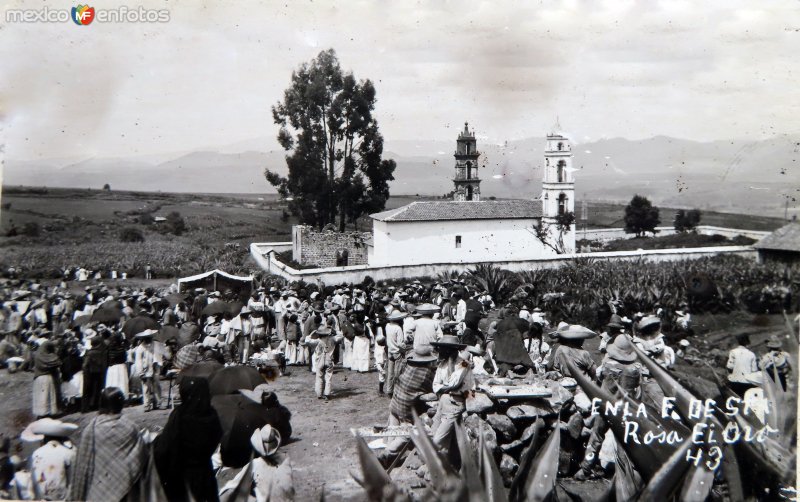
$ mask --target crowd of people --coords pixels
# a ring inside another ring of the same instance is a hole
[[[315,376],[314,394],[324,402],[335,396],[335,371],[374,372],[378,394],[388,397],[388,425],[410,424],[415,411],[424,411],[420,398],[433,393],[439,398],[430,428],[435,445],[447,452],[456,424],[464,414],[466,399],[475,391],[477,374],[498,377],[529,375],[560,381],[575,393],[574,405],[565,407],[565,422],[574,425],[586,448],[573,455],[577,460],[570,474],[580,480],[604,474],[596,466],[607,426],[601,418],[588,416],[586,400],[571,378],[576,367],[613,395],[622,390],[659,410],[665,393],[636,358],[634,344],[664,368],[671,368],[677,357],[691,357],[691,317],[685,305],[675,315],[684,338],[673,347],[661,331],[663,312],[624,312],[612,303],[604,333],[563,321],[551,327],[548,313],[529,298],[514,298],[499,306],[487,291],[459,281],[390,285],[280,288],[266,284],[243,294],[199,288],[180,293],[175,286],[161,291],[92,284],[76,295],[66,282],[50,287],[28,281],[8,281],[2,291],[0,364],[10,372],[32,371],[32,413],[36,419],[26,433],[42,442],[28,463],[9,460],[2,488],[20,498],[107,500],[120,499],[148,478],[147,444],[152,443],[157,471],[170,500],[186,499],[188,490],[196,500],[211,500],[247,481],[257,498],[267,489],[291,499],[291,466],[277,450],[285,439],[277,428],[266,426],[252,435],[254,459],[234,477],[216,483],[222,465],[212,459],[224,433],[210,404],[207,380],[187,377],[180,381],[178,402],[163,432],[144,435],[134,423],[120,413],[125,406],[142,406],[144,412],[169,407],[175,375],[199,363],[216,362],[222,365],[249,365],[289,375],[287,366],[306,366]],[[743,336],[728,361],[731,389],[741,394],[760,383],[753,380],[760,367]],[[760,363],[783,379],[790,370],[788,358],[775,338]],[[67,440],[78,426],[55,419],[73,411],[99,413],[83,430],[78,446]],[[401,439],[387,448],[382,459],[391,464],[405,445]],[[176,444],[196,452],[196,463],[174,456]],[[597,350],[584,349],[586,339],[600,337]],[[42,470],[42,459],[59,467]],[[170,386],[166,403],[162,387],[165,382]]]

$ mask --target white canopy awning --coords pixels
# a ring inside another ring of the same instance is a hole
[[[179,284],[188,282],[192,282],[206,278],[213,275],[217,275],[233,280],[245,282],[252,282],[254,278],[251,274],[251,276],[238,276],[227,273],[218,269],[214,269],[214,270],[192,276],[177,279]]]

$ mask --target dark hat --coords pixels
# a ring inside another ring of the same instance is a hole
[[[462,343],[456,335],[443,335],[441,339],[435,342],[430,343],[435,347],[448,347],[460,349],[463,349],[467,347],[467,344]]]
[[[311,338],[326,337],[331,335],[331,329],[326,326],[322,326],[318,328],[311,334]]]
[[[608,324],[607,325],[608,328],[624,329],[624,327],[622,319],[619,315],[615,314],[613,315],[612,315]]]

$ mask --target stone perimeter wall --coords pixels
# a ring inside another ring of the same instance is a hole
[[[368,247],[367,243],[372,236],[371,232],[351,232],[319,231],[310,226],[298,225],[292,228],[292,240],[293,260],[303,265],[314,265],[321,268],[337,267],[337,260],[346,250],[348,266],[357,265],[366,265],[368,261]]]
[[[250,247],[252,257],[266,272],[280,276],[290,281],[300,280],[325,284],[360,283],[368,275],[374,280],[402,279],[417,277],[435,277],[438,273],[453,270],[463,271],[474,267],[477,263],[443,263],[422,265],[378,266],[360,265],[299,270],[294,269],[276,259],[275,254],[291,248],[291,243],[284,242],[274,243],[252,243]],[[576,258],[585,258],[611,260],[630,260],[669,261],[694,259],[721,254],[729,254],[741,256],[756,261],[757,251],[749,246],[721,246],[719,247],[607,252],[586,253],[560,256],[555,258],[507,262],[492,262],[492,264],[512,271],[557,267]]]

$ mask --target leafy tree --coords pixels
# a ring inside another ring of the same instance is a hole
[[[635,233],[637,238],[641,236],[646,232],[657,233],[656,226],[660,224],[659,209],[653,206],[647,198],[639,195],[634,195],[630,202],[625,208],[625,215],[624,217],[626,233]]]
[[[139,222],[144,225],[148,225],[153,224],[155,220],[151,213],[142,213],[139,218]]]
[[[110,184],[106,183],[103,187],[103,190],[108,191],[112,190],[111,189]]]
[[[143,233],[138,229],[134,227],[126,227],[121,230],[119,237],[122,242],[143,242],[145,239]]]
[[[175,235],[181,235],[186,228],[185,222],[179,212],[174,211],[169,213],[166,217],[166,227],[169,232]]]
[[[389,196],[388,182],[394,179],[395,161],[382,159],[383,138],[372,114],[376,100],[376,91],[370,79],[357,81],[352,72],[343,73],[333,48],[320,53],[315,59],[300,66],[292,75],[290,87],[285,91],[283,100],[272,108],[274,122],[281,127],[277,139],[287,152],[288,177],[283,177],[269,169],[265,169],[265,178],[285,197],[291,197],[289,208],[303,223],[322,227],[337,220],[340,232],[344,230],[346,222],[353,222],[362,215],[382,210]]]
[[[683,233],[691,231],[695,231],[701,219],[701,213],[699,209],[694,209],[687,211],[681,210],[677,211],[674,221],[674,227],[677,232]]]
[[[564,241],[564,236],[570,231],[576,220],[575,213],[568,211],[555,216],[555,223],[549,223],[542,220],[538,226],[534,226],[533,229],[538,240],[547,247],[553,250],[558,254],[563,254],[567,252],[567,247]]]

